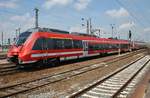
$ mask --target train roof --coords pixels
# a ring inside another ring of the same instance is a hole
[[[69,32],[64,30],[55,29],[51,28],[30,28],[32,29],[28,29],[27,31],[32,32],[53,32],[58,33],[69,34]]]
[[[56,38],[56,37],[69,39],[70,37],[70,39],[83,40],[94,42],[100,42],[100,41],[104,43],[114,43],[119,44],[117,43],[127,44],[130,42],[126,40],[121,40],[109,38],[99,38],[95,36],[83,33],[74,32],[70,34],[68,31],[61,30],[57,29],[47,28],[31,28],[33,29],[29,29],[28,31],[33,32],[46,32],[50,34],[54,37]]]

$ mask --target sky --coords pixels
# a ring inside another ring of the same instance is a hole
[[[34,8],[38,8],[39,10],[39,26],[42,27],[53,28],[65,30],[72,32],[82,32],[86,33],[86,26],[82,26],[82,24],[86,24],[86,20],[90,18],[91,18],[92,22],[92,29],[100,29],[100,37],[105,38],[111,37],[112,35],[112,29],[111,25],[115,26],[114,27],[113,32],[114,30],[114,37],[119,37],[119,35],[121,39],[127,39],[129,30],[133,31],[132,32],[132,39],[138,41],[146,41],[150,42],[150,8],[149,3],[150,5],[150,0],[0,0],[0,43],[1,41],[1,32],[4,32],[4,36],[6,43],[8,38],[12,40],[15,36],[16,29],[21,28],[21,32],[23,32],[30,28],[33,28],[35,25],[35,18]],[[81,19],[84,18],[84,20]]]

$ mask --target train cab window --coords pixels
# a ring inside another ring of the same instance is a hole
[[[44,44],[44,42],[45,38],[38,38],[35,43],[32,49],[35,50],[42,50],[46,48],[46,44]]]
[[[20,34],[15,43],[16,46],[20,46],[21,45],[25,42],[32,32],[24,32]]]
[[[73,40],[67,39],[62,40],[64,41],[63,45],[64,43],[64,48],[66,49],[70,49],[73,48],[72,41]]]
[[[82,41],[78,40],[73,40],[73,47],[76,48],[83,48]]]

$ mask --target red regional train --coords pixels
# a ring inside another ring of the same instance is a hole
[[[19,65],[35,63],[39,62],[46,63],[56,63],[62,61],[60,60],[65,60],[79,58],[87,57],[92,56],[101,55],[99,54],[107,53],[118,52],[119,46],[121,51],[129,51],[129,47],[131,47],[133,50],[136,46],[137,49],[137,45],[131,45],[131,42],[130,42],[126,40],[120,40],[103,38],[99,38],[91,35],[75,33],[69,34],[69,32],[55,29],[42,28],[38,28],[36,29],[30,29],[25,32],[21,33],[16,41],[10,48],[7,54],[8,61],[10,61],[14,63]]]

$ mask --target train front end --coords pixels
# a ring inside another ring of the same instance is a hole
[[[27,41],[32,32],[28,31],[21,33],[18,38],[17,38],[15,42],[9,49],[7,53],[7,59],[8,61],[16,64],[20,64],[20,54],[23,54],[21,53],[26,54],[27,54],[29,53],[23,53],[23,50],[25,49],[23,49],[25,45],[25,44]],[[23,56],[25,57],[26,55]]]

